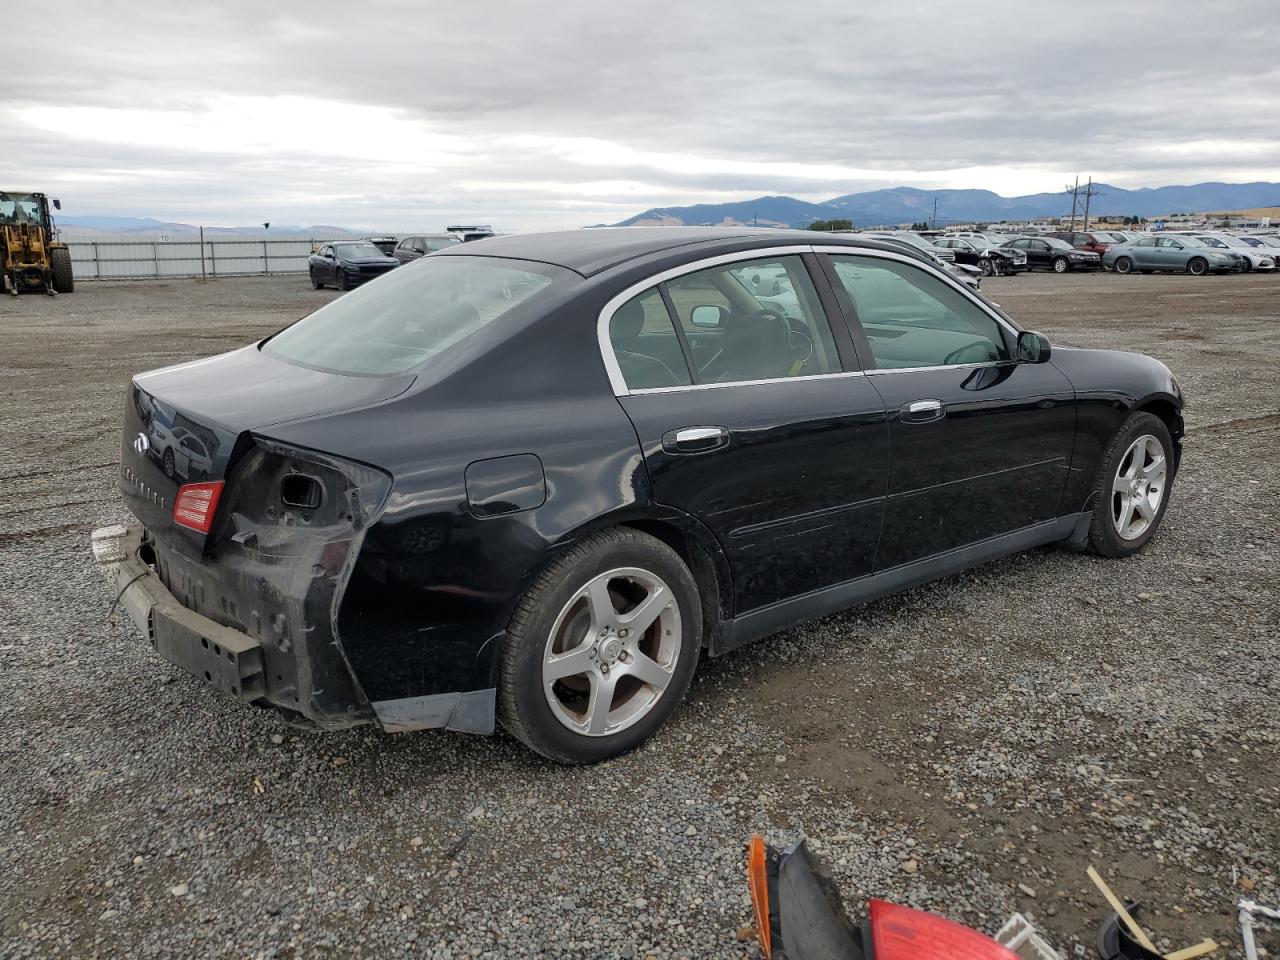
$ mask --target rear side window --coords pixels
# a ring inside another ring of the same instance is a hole
[[[836,274],[852,300],[859,321],[866,334],[879,369],[928,367],[1001,361],[1010,359],[1009,347],[999,323],[959,291],[917,267],[904,263],[857,256],[832,256]]]
[[[696,380],[701,383],[728,383],[833,373],[842,370],[832,335],[803,259],[797,255],[729,263],[673,278],[666,286],[696,366]]]
[[[635,390],[690,385],[692,381],[685,357],[669,313],[658,289],[654,287],[633,298],[615,311],[609,323],[610,339],[614,354],[628,389]]]
[[[429,257],[392,272],[337,299],[275,335],[264,346],[262,351],[284,359],[336,373],[362,375],[391,375],[408,371],[529,301],[531,305],[543,290],[555,283],[553,268],[519,261],[466,257]]]

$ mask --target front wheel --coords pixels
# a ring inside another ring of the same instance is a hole
[[[627,752],[651,737],[673,712],[691,683],[701,645],[702,610],[695,581],[679,555],[663,542],[638,531],[620,528],[588,538],[547,565],[521,598],[509,622],[501,664],[500,718],[509,732],[539,754],[566,765],[594,763]]]
[[[72,258],[69,249],[61,247],[55,247],[49,251],[49,259],[51,274],[51,284],[54,291],[61,294],[74,292],[74,279]]]
[[[1141,412],[1131,416],[1113,438],[1099,476],[1096,500],[1090,528],[1089,541],[1094,552],[1107,557],[1126,557],[1141,551],[1155,534],[1166,510],[1174,469],[1173,443],[1167,425],[1155,415]]]
[[[349,283],[345,270],[339,269],[336,272],[335,286],[338,291],[344,292],[349,289]]]
[[[1248,273],[1252,271],[1253,267],[1252,262],[1246,258],[1241,264],[1240,269],[1242,273]]]
[[[1127,257],[1120,257],[1115,261],[1114,268],[1116,273],[1123,274],[1127,274],[1131,272],[1133,268],[1133,264],[1131,259]]]
[[[1208,267],[1207,261],[1203,258],[1199,257],[1194,257],[1188,264],[1187,268],[1189,273],[1196,276],[1202,276],[1206,274]]]
[[[322,289],[323,285],[319,279],[314,268],[309,269],[311,287],[316,290]]]
[[[1061,274],[1067,272],[1070,267],[1069,261],[1064,257],[1055,257],[1052,263],[1052,269],[1057,273]]]
[[[990,277],[996,275],[997,271],[993,262],[989,258],[985,258],[980,261],[980,268],[984,277]]]

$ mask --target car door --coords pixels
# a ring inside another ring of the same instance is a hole
[[[1135,267],[1142,269],[1156,269],[1161,267],[1157,249],[1158,238],[1144,238],[1127,245],[1126,250]]]
[[[318,252],[321,262],[317,268],[317,273],[322,283],[334,283],[334,253],[332,245],[323,245]]]
[[[854,330],[860,356],[867,356],[867,377],[882,396],[889,417],[890,473],[877,570],[927,558],[1057,518],[1074,445],[1076,411],[1073,385],[1052,363],[1017,363],[1013,358],[1017,330],[959,285],[906,257],[876,252],[841,254],[829,251],[827,261]]]
[[[720,544],[732,570],[735,616],[869,573],[873,567],[883,510],[888,451],[885,409],[879,395],[859,369],[846,328],[830,326],[829,311],[836,310],[824,277],[812,275],[813,255],[792,249],[788,252],[752,252],[696,262],[632,287],[605,307],[602,341],[619,401],[637,430],[655,501],[680,509],[703,523]]]
[[[1188,258],[1185,246],[1181,241],[1167,237],[1162,237],[1157,240],[1155,251],[1157,264],[1160,269],[1172,271],[1179,271],[1185,269]]]

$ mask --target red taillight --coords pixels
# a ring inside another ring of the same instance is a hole
[[[987,937],[969,928],[932,914],[874,899],[870,903],[870,924],[875,960],[1017,960],[1016,954]]]
[[[224,486],[223,481],[184,484],[179,489],[174,503],[173,520],[178,525],[205,534],[210,530],[220,495]]]

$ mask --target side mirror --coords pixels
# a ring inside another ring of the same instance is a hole
[[[1044,335],[1037,332],[1024,330],[1019,333],[1016,344],[1016,359],[1020,362],[1037,364],[1047,362],[1051,355],[1051,346],[1049,340]]]
[[[722,327],[729,312],[725,307],[717,305],[701,305],[694,307],[690,315],[691,323],[695,326],[708,329],[718,329]]]
[[[52,201],[54,208],[60,211],[61,207],[60,200],[57,198],[52,198]]]

